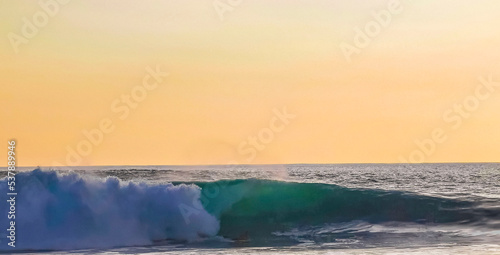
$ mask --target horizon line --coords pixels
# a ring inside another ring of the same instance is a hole
[[[149,166],[153,167],[156,166],[175,166],[179,167],[184,166],[262,166],[285,165],[409,165],[432,164],[500,164],[500,162],[433,162],[411,163],[364,163],[348,162],[346,163],[289,163],[281,164],[277,163],[263,164],[177,164],[155,165],[86,165],[64,166],[40,166],[42,165],[34,166],[16,166],[16,168],[47,168],[54,167],[58,168],[65,167],[104,167],[121,166],[125,166],[129,167],[138,166],[142,167]],[[0,168],[6,168],[9,166],[0,166]]]

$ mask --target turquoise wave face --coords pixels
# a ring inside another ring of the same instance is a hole
[[[481,224],[499,216],[499,210],[479,209],[478,203],[467,201],[420,195],[412,193],[367,189],[352,189],[334,185],[309,183],[296,183],[265,180],[232,180],[207,183],[196,183],[202,190],[201,200],[206,210],[217,217],[220,221],[220,228],[219,235],[232,238],[237,238],[245,232],[254,239],[269,239],[273,232],[284,231],[303,226],[315,226],[331,223],[362,221],[370,223],[397,222],[403,222],[443,224]]]

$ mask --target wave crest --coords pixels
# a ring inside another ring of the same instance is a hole
[[[215,217],[203,210],[194,215],[192,215],[187,223],[178,207],[182,204],[190,204],[202,208],[199,201],[200,188],[194,185],[179,184],[150,185],[143,183],[123,182],[113,177],[102,179],[81,176],[76,174],[68,174],[62,175],[52,171],[42,171],[38,169],[33,171],[16,174],[16,188],[18,194],[16,198],[16,249],[66,249],[142,245],[152,244],[154,240],[164,239],[187,240],[194,240],[202,236],[215,236],[219,229],[219,222]],[[3,201],[0,205],[0,211],[5,218],[0,221],[1,229],[8,229],[7,216],[9,204]],[[7,179],[0,181],[0,190],[7,190]],[[3,242],[7,246],[8,239],[3,237]],[[7,200],[6,194],[2,193],[3,199]]]

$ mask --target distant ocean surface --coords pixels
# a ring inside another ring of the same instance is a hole
[[[8,247],[9,209],[7,192],[6,168],[1,168],[0,195],[0,253],[73,254],[500,254],[500,163],[480,164],[356,164],[322,165],[202,166],[128,166],[21,168],[16,177],[16,249]]]

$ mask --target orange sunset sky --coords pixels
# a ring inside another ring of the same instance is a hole
[[[49,0],[35,1],[2,0],[0,4],[0,77],[1,81],[0,106],[2,166],[7,165],[7,140],[16,139],[17,164],[21,166],[86,165],[254,164],[321,163],[478,162],[498,162],[500,155],[500,26],[500,1],[428,0],[417,1],[257,0],[146,1],[114,0],[63,1]]]

